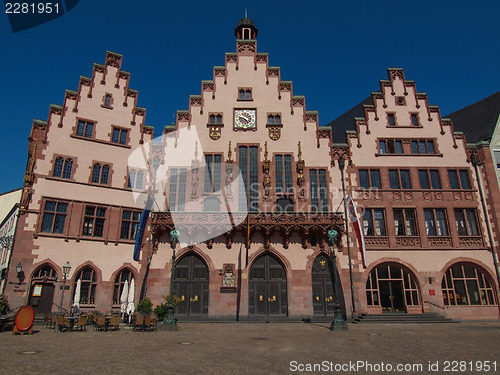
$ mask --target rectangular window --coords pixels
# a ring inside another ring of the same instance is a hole
[[[124,210],[122,216],[121,230],[120,234],[120,238],[123,239],[135,240],[138,232],[140,219],[141,219],[141,214],[140,212]]]
[[[125,129],[113,128],[112,138],[112,142],[115,143],[123,145],[125,145],[127,140],[127,136],[128,130]]]
[[[441,189],[441,185],[439,175],[439,171],[437,170],[429,170],[431,182],[432,189]]]
[[[86,236],[101,237],[103,236],[106,209],[105,207],[87,206],[86,205],[82,235]]]
[[[479,234],[478,225],[477,221],[476,210],[472,209],[454,209],[457,228],[459,236],[478,236]]]
[[[378,169],[373,169],[369,170],[359,170],[360,186],[362,188],[368,189],[369,188],[376,188],[380,189],[381,187],[380,177],[380,173]]]
[[[249,212],[257,212],[258,210],[259,191],[258,176],[258,146],[239,146],[239,159],[238,157],[240,173],[244,178],[240,180],[239,195],[239,210],[243,211],[247,210],[247,203]]]
[[[320,211],[328,211],[328,202],[327,198],[328,194],[326,178],[326,170],[322,169],[317,170],[312,168],[309,172],[310,178],[311,200],[311,211],[315,212]]]
[[[369,236],[385,236],[386,234],[385,225],[384,210],[380,209],[365,209],[363,216],[363,221],[364,235]]]
[[[388,120],[389,126],[395,126],[395,115],[393,113],[389,113],[388,116]]]
[[[426,229],[428,236],[448,236],[448,229],[447,222],[446,213],[444,209],[424,209],[424,213]]]
[[[89,138],[93,137],[92,136],[93,128],[94,124],[91,122],[79,120],[77,128],[77,135]]]
[[[67,209],[67,203],[58,202],[52,201],[46,201],[45,206],[43,217],[41,230],[42,232],[63,234],[64,228]]]
[[[401,184],[401,188],[404,189],[411,189],[411,183],[409,170],[400,170]]]
[[[275,163],[276,173],[276,192],[279,193],[293,193],[292,179],[291,155],[276,155]]]
[[[469,179],[469,175],[467,170],[448,170],[448,175],[451,189],[469,189],[471,188]]]
[[[186,189],[187,169],[177,169],[175,168],[170,170],[169,192],[169,196],[168,201],[169,211],[185,211],[185,195]]]
[[[399,175],[398,170],[389,170],[389,174],[390,184],[391,189],[400,189]]]
[[[379,140],[379,145],[380,153],[383,154],[403,154],[403,145],[402,140],[399,140],[389,139],[387,140]]]
[[[411,140],[410,145],[411,143],[411,150],[412,154],[435,154],[434,140]]]
[[[395,230],[396,236],[417,236],[417,229],[415,211],[414,209],[393,209],[394,216]]]
[[[420,170],[418,171],[419,175],[420,185],[421,189],[429,189],[430,187],[429,180],[427,172],[427,170]]]
[[[418,119],[418,118],[417,114],[411,114],[411,119],[413,127],[414,126],[418,126],[416,127],[420,126]]]
[[[423,189],[441,189],[441,185],[439,175],[439,171],[437,170],[418,170],[419,174],[420,186]]]
[[[222,156],[219,154],[205,154],[205,161],[206,165],[205,170],[205,176],[204,191],[205,193],[216,192],[220,190],[221,178],[221,160]]]

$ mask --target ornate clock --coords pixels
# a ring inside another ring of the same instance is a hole
[[[234,125],[235,129],[256,129],[256,109],[235,109],[235,120]]]

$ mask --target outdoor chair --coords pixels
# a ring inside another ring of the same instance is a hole
[[[110,329],[112,330],[114,329],[119,330],[119,326],[120,316],[118,315],[112,315],[110,320],[109,325]]]
[[[150,329],[151,319],[149,315],[145,315],[147,316],[144,316],[144,330],[150,331]]]
[[[55,329],[56,322],[57,316],[57,314],[53,313],[52,312],[51,317],[48,327],[52,329]]]
[[[157,317],[155,316],[151,316],[151,318],[149,328],[150,331],[157,331]]]
[[[106,319],[104,315],[98,315],[97,318],[95,326],[96,331],[97,330],[106,330]]]
[[[86,327],[88,320],[89,317],[86,315],[80,315],[78,320],[74,327],[74,330],[79,330],[81,331],[86,330]]]
[[[49,327],[51,320],[51,314],[47,313],[44,313],[44,321],[43,326],[45,327]]]
[[[71,327],[70,326],[68,319],[65,316],[61,315],[57,316],[57,323],[59,331],[67,330]]]
[[[144,316],[140,315],[136,315],[134,323],[134,331],[141,330],[143,330],[144,326]]]

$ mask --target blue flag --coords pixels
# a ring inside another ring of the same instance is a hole
[[[133,256],[134,261],[139,262],[140,258],[140,252],[143,238],[146,226],[151,210],[153,201],[152,196],[148,195],[147,201],[144,209],[142,213],[140,222],[139,227],[139,232],[137,233]]]

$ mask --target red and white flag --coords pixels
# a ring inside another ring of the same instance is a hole
[[[367,269],[366,258],[366,249],[364,240],[363,229],[353,200],[351,196],[347,196],[347,205],[350,219],[355,231],[358,244],[361,254],[363,267]]]

